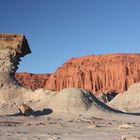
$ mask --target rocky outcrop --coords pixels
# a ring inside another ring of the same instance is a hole
[[[46,81],[49,79],[50,75],[51,74],[38,74],[24,73],[16,73],[16,77],[17,81],[20,81],[18,82],[24,86],[24,87],[35,90],[35,89],[44,88],[46,84]]]
[[[27,41],[25,37],[26,36],[14,34],[0,34],[0,89],[3,88],[15,88],[20,87],[20,86],[17,81],[16,81],[14,76],[17,69],[18,69],[18,65],[20,60],[20,57],[22,57],[31,52]]]
[[[96,94],[102,92],[111,90],[115,90],[119,92],[121,92],[127,90],[128,86],[132,84],[133,83],[140,81],[140,54],[114,54],[110,55],[106,55],[90,56],[77,58],[73,58],[68,61],[64,64],[63,64],[61,68],[57,69],[55,73],[51,75],[49,79],[46,83],[46,88],[56,90],[60,90],[66,87],[78,87],[86,89]]]
[[[48,75],[46,75],[47,77],[44,83],[45,83],[45,87],[43,83],[41,86],[39,82],[36,83],[36,88],[40,87],[48,89],[55,90],[59,91],[67,87],[72,87],[83,88],[88,90],[95,94],[99,94],[99,93],[112,90],[118,92],[122,92],[128,89],[128,87],[132,84],[140,81],[140,54],[111,54],[109,55],[105,55],[89,56],[77,58],[73,58],[69,60],[56,70],[56,72],[52,74],[48,77]],[[32,84],[29,82],[26,84],[26,80],[24,80],[23,85],[24,85]],[[40,76],[39,80],[43,78],[41,77]],[[20,82],[19,78],[17,78]],[[31,87],[33,86],[29,86],[27,87]],[[21,82],[22,84],[22,79]],[[20,73],[19,76],[20,77]]]

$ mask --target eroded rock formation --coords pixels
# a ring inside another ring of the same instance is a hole
[[[3,88],[15,88],[20,87],[20,86],[17,81],[16,81],[14,76],[17,69],[18,69],[18,65],[20,60],[20,57],[22,57],[31,52],[27,41],[25,37],[26,36],[14,34],[0,34],[0,89]]]
[[[49,79],[50,75],[51,74],[38,74],[24,73],[16,73],[16,78],[18,82],[19,80],[19,84],[20,82],[24,87],[35,90],[35,89],[44,88],[46,84],[46,81]]]
[[[52,74],[48,77],[48,75],[46,75],[46,80],[42,74],[40,78],[38,75],[38,78],[37,82],[34,81],[33,85],[35,85],[37,90],[38,86],[39,88],[43,88],[60,91],[61,90],[67,87],[74,87],[83,88],[88,90],[95,94],[98,94],[102,92],[114,90],[117,92],[122,92],[128,89],[128,87],[132,84],[140,81],[140,54],[111,54],[109,55],[105,55],[89,56],[77,58],[73,58],[69,60],[56,70],[56,72]],[[35,87],[29,82],[25,82],[29,80],[27,79],[26,81],[26,77],[22,76],[22,74],[18,74],[18,78],[16,78],[26,87]],[[44,80],[42,85],[38,82],[38,81],[42,80],[43,78],[45,81],[45,87],[44,84]],[[22,77],[22,80],[20,81],[20,77]],[[31,81],[32,77],[35,77],[33,75],[30,80]],[[26,86],[29,84],[31,86]]]
[[[63,64],[61,68],[57,69],[57,71],[53,74],[52,74],[47,82],[45,87],[49,89],[53,89],[60,90],[66,87],[80,87],[88,90],[94,93],[97,93],[102,92],[106,90],[115,90],[121,92],[125,90],[127,90],[128,86],[135,82],[136,82],[140,81],[140,54],[116,54],[112,55],[108,55],[90,56],[78,58],[75,58],[71,59],[64,64]]]

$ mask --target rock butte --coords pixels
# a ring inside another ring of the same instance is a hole
[[[120,93],[123,92],[128,89],[128,87],[132,84],[140,81],[140,54],[127,54],[123,53],[121,54],[97,55],[81,57],[77,58],[73,58],[69,60],[65,63],[53,73],[49,75],[49,74],[40,75],[23,73],[18,73],[17,72],[16,77],[19,82],[26,87],[34,89],[40,88],[44,88],[59,91],[67,87],[71,87],[82,88],[86,89],[90,91],[94,94],[96,95],[102,92],[114,90]]]
[[[25,37],[26,36],[15,34],[0,34],[0,89],[5,88],[19,88],[20,86],[16,80],[14,76],[17,69],[18,69],[18,65],[20,60],[20,57],[22,57],[31,52],[27,41]]]

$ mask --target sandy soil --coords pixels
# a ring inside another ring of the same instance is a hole
[[[101,118],[96,118],[92,117],[88,118],[81,116],[79,118],[75,118],[67,119],[59,117],[57,118],[50,115],[42,117],[43,116],[37,117],[31,116],[27,117],[3,116],[0,117],[0,139],[3,140],[30,140],[28,139],[35,140],[84,140],[86,139],[91,140],[95,139],[96,140],[121,140],[123,136],[124,137],[126,136],[130,138],[131,137],[135,138],[140,139],[140,123],[139,118],[135,118],[131,117],[131,119],[128,117],[130,120],[126,121],[125,120],[109,119],[108,120]],[[118,129],[118,127],[123,124],[129,124],[127,125],[132,127],[130,127],[122,129]]]
[[[79,89],[70,88],[64,90],[57,94],[51,91],[43,90],[43,89],[32,92],[28,91],[22,95],[22,101],[28,104],[33,108],[34,112],[29,116],[20,116],[18,112],[18,103],[17,105],[18,98],[15,103],[14,101],[0,104],[1,109],[0,112],[0,140],[136,140],[140,139],[140,124],[139,113],[133,115],[129,115],[112,109],[107,106],[99,101],[96,97],[90,95],[87,91]]]

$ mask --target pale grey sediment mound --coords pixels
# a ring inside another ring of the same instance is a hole
[[[115,110],[110,107],[106,105],[100,101],[91,93],[83,89],[75,88],[67,88],[60,91],[57,95],[56,94],[52,100],[51,99],[48,105],[54,112],[62,112],[77,113],[75,114],[81,113],[85,113],[90,110],[95,111],[100,110],[102,112],[110,112],[123,113],[120,111]]]
[[[49,102],[48,106],[53,109],[54,112],[63,112],[76,113],[88,111],[87,110],[91,107],[92,103],[92,97],[88,94],[84,92],[80,89],[76,88],[67,88],[65,89],[64,89],[54,96],[54,98]]]
[[[15,89],[11,88],[13,89],[1,90],[0,91],[0,115],[5,115],[18,112],[18,107],[23,103],[24,103],[30,106],[35,110],[41,110],[47,108],[47,102],[53,98],[55,96],[56,92],[49,90],[39,89],[34,91],[29,89],[22,88],[18,89]]]
[[[131,86],[130,87],[127,91],[122,94],[118,94],[112,101],[107,104],[112,107],[123,111],[130,112],[140,112],[140,83],[135,83],[137,84],[134,84]]]
[[[23,95],[23,100],[24,98],[23,102],[31,106],[32,108],[37,109],[42,109],[47,107],[48,102],[54,98],[57,93],[57,92],[49,90],[43,89],[38,89],[34,91],[30,90],[26,91]]]
[[[121,113],[125,113],[119,110],[114,109],[110,107],[104,103],[102,102],[93,95],[92,96],[92,105],[90,109],[92,110],[96,108],[96,109],[101,110],[107,112]]]
[[[9,108],[10,110],[9,114],[11,111],[16,111],[19,105],[22,103],[28,104],[30,106],[34,109],[37,110],[41,110],[45,108],[49,108],[53,110],[54,114],[56,112],[61,112],[77,114],[84,114],[88,112],[89,114],[94,115],[94,113],[96,114],[100,112],[119,112],[120,114],[120,111],[117,111],[109,107],[100,101],[91,93],[90,92],[83,89],[75,88],[68,88],[64,89],[58,93],[50,90],[39,89],[34,91],[33,90],[25,89],[26,88],[14,89],[12,87],[11,91],[10,89],[6,90],[3,90],[3,93],[0,94],[1,101],[0,102],[0,107],[1,105],[3,109],[1,114],[6,114]]]

